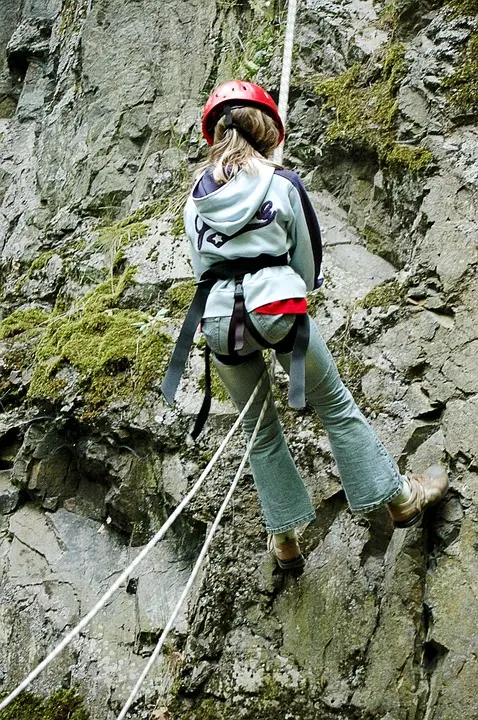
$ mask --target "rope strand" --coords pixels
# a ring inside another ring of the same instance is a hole
[[[289,96],[291,72],[292,67],[293,44],[298,0],[289,0],[284,43],[283,62],[280,85],[278,109],[285,128],[286,124]],[[282,164],[284,148],[284,141],[276,148],[273,160],[278,164]]]
[[[116,720],[123,720],[129,708],[134,701],[150,670],[157,658],[179,612],[197,576],[224,513],[236,488],[250,454],[261,425],[271,397],[270,389],[266,396],[258,419],[236,474],[213,523],[187,583],[161,635],[155,648],[128,699]]]
[[[218,449],[197,481],[168,519],[136,557],[98,601],[90,611],[63,639],[47,656],[0,704],[0,710],[6,708],[59,654],[86,626],[106,604],[115,592],[150,551],[162,538],[189,502],[197,492],[221,455],[230,439],[239,426],[243,418],[252,404],[267,375],[265,370],[248,401]]]

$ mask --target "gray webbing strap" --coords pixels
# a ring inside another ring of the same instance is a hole
[[[305,391],[305,359],[308,346],[310,333],[309,318],[308,314],[302,314],[297,316],[297,331],[292,352],[290,371],[289,392],[288,397],[289,405],[294,408],[304,408],[306,404]]]
[[[185,367],[196,330],[202,318],[209,293],[215,281],[215,279],[205,281],[201,281],[198,285],[194,298],[190,306],[181,330],[167,371],[161,386],[161,391],[166,400],[169,404],[173,403],[174,397]]]

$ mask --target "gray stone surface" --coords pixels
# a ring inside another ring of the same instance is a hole
[[[17,507],[20,501],[20,494],[18,488],[13,487],[10,481],[11,477],[11,470],[0,471],[0,515],[5,515],[14,511]]]
[[[476,263],[478,163],[476,116],[460,116],[441,88],[442,81],[459,65],[464,42],[476,28],[476,18],[452,15],[437,3],[395,3],[400,18],[393,32],[381,14],[391,5],[368,0],[306,1],[299,10],[285,162],[303,174],[323,228],[325,284],[310,300],[314,314],[362,408],[404,472],[419,472],[437,459],[447,463],[453,483],[446,501],[427,514],[423,529],[394,532],[385,510],[354,519],[347,509],[324,429],[309,411],[295,413],[286,406],[284,374],[278,373],[275,393],[291,449],[318,510],[317,520],[305,528],[302,543],[308,561],[302,577],[282,577],[266,554],[260,511],[251,477],[246,472],[191,595],[131,717],[243,720],[452,720],[476,717],[477,591],[476,584],[477,432],[477,324]],[[229,79],[253,61],[259,70],[255,79],[277,90],[280,67],[279,25],[286,17],[278,3],[181,0],[162,2],[29,0],[23,3],[0,0],[0,318],[20,308],[40,307],[60,314],[125,267],[136,266],[136,275],[120,299],[121,309],[168,310],[163,329],[176,335],[180,321],[164,305],[169,285],[191,278],[186,239],[177,220],[188,184],[205,147],[199,137],[201,105],[218,78]],[[204,468],[234,417],[232,404],[214,399],[207,432],[194,445],[187,434],[201,400],[202,351],[195,347],[173,409],[159,397],[157,377],[138,403],[118,397],[95,413],[84,406],[84,379],[66,361],[56,377],[67,382],[59,402],[34,404],[26,397],[35,359],[20,367],[17,352],[33,353],[33,341],[6,338],[0,344],[0,601],[1,690],[18,682],[99,597],[171,512]],[[78,683],[93,717],[113,720],[139,674],[186,581],[188,571],[243,453],[242,436],[237,433],[217,467],[172,531],[68,650],[37,680],[34,690],[46,694],[61,686]],[[355,62],[367,62],[371,83],[381,67],[380,50],[393,40],[404,42],[407,65],[397,96],[397,140],[415,147],[419,142],[433,153],[433,163],[422,173],[401,172],[338,140],[333,158],[322,154],[326,117],[313,90],[318,79],[342,73]],[[101,233],[116,220],[154,204],[139,238],[102,247]],[[376,300],[388,286],[401,292]]]
[[[46,514],[31,506],[24,506],[10,516],[9,537],[1,540],[4,568],[2,579],[2,651],[9,678],[19,678],[33,668],[41,653],[53,648],[64,633],[86,614],[141,548],[127,548],[105,525],[64,510]],[[160,633],[171,610],[178,600],[189,572],[188,560],[181,557],[174,542],[163,541],[143,564],[134,593],[121,588],[74,643],[73,658],[67,654],[68,661],[74,679],[87,695],[92,709],[114,696],[114,703],[124,702],[139,674],[143,664],[141,654]],[[160,687],[164,663],[159,662],[144,689],[147,698]],[[48,691],[54,684],[58,667],[54,667],[36,683],[39,690]],[[184,611],[174,626],[175,632],[182,632],[186,629]],[[19,626],[16,617],[25,607],[30,609]],[[17,651],[23,642],[30,645],[31,651],[23,654]],[[114,717],[103,704],[102,717]],[[7,640],[14,635],[17,642],[9,645]],[[43,637],[38,636],[39,628],[43,628]]]

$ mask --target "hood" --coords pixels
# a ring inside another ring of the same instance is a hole
[[[254,216],[260,208],[269,189],[275,171],[274,167],[263,165],[257,175],[250,175],[241,170],[234,178],[222,185],[217,185],[212,176],[212,171],[208,170],[199,180],[193,190],[191,197],[200,218],[211,228],[227,236],[231,236],[240,231]]]

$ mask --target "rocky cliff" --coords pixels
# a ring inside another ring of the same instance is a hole
[[[312,413],[288,410],[283,375],[277,374],[276,392],[290,446],[317,506],[317,520],[303,531],[307,565],[301,577],[282,577],[265,553],[265,538],[251,476],[245,475],[186,608],[129,717],[133,718],[291,720],[452,720],[477,717],[478,626],[477,327],[476,257],[478,180],[478,5],[476,0],[389,0],[303,0],[299,9],[285,162],[303,174],[325,233],[325,290],[310,298],[310,308],[358,402],[404,471],[417,471],[439,458],[449,466],[453,485],[445,502],[428,515],[422,528],[394,532],[385,512],[356,518],[347,510],[326,436]],[[277,0],[0,0],[0,556],[0,691],[11,690],[95,602],[171,512],[205,466],[235,415],[219,384],[208,429],[195,445],[187,437],[202,396],[202,342],[198,339],[174,409],[161,400],[159,383],[193,287],[180,211],[194,170],[205,151],[199,128],[200,108],[217,81],[243,76],[278,90],[286,6]],[[244,448],[238,435],[182,518],[97,618],[41,676],[5,718],[116,718],[187,580],[189,570],[241,457]],[[70,689],[85,698],[83,710]]]

